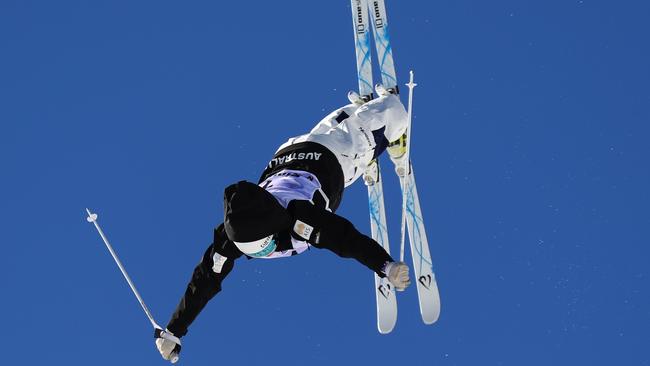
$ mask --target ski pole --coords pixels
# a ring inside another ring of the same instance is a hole
[[[407,134],[406,141],[405,162],[406,166],[401,178],[402,182],[402,193],[403,197],[402,209],[401,232],[400,261],[404,262],[405,240],[407,206],[408,186],[407,188],[408,181],[407,177],[410,172],[410,145],[411,137],[412,115],[412,110],[413,88],[417,85],[414,81],[414,73],[411,69],[409,83],[406,84],[409,89],[408,114],[408,118],[406,134]]]
[[[157,324],[148,308],[140,295],[123,265],[119,259],[97,221],[98,215],[90,212],[88,208],[85,209],[88,214],[87,221],[94,224],[94,225],[120,270],[140,304],[146,315],[154,328],[160,330],[161,337],[179,344],[181,343],[179,338],[172,335],[165,331],[162,327]],[[179,357],[178,354],[173,354],[171,358],[171,363],[176,363]]]

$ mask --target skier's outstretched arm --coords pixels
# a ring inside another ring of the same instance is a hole
[[[394,261],[381,245],[371,238],[359,232],[349,220],[321,208],[316,207],[308,201],[294,200],[289,203],[288,208],[293,217],[313,227],[313,231],[307,241],[315,247],[328,249],[342,257],[355,259],[382,277],[386,277],[383,271],[387,262]],[[293,235],[297,235],[294,230]]]
[[[241,253],[233,249],[231,244],[228,240],[222,224],[214,231],[214,241],[207,249],[200,262],[193,271],[192,277],[182,297],[167,326],[168,330],[178,337],[184,336],[187,332],[188,328],[205,306],[217,293],[221,291],[221,284],[224,278],[230,273],[234,266],[234,260],[239,257]]]

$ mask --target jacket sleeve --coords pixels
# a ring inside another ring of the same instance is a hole
[[[359,232],[349,220],[313,205],[309,201],[295,200],[289,203],[288,209],[297,224],[292,231],[292,236],[305,240],[305,230],[299,233],[295,231],[302,226],[299,221],[312,227],[307,241],[315,247],[328,249],[342,257],[355,259],[382,277],[386,277],[382,271],[386,263],[394,261],[381,245],[369,237]]]
[[[187,332],[188,328],[205,306],[217,293],[221,291],[221,284],[234,267],[234,261],[243,254],[236,249],[233,243],[228,240],[222,225],[214,230],[214,241],[206,250],[200,262],[194,270],[190,281],[166,328],[175,335],[182,338]]]

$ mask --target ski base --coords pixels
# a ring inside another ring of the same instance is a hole
[[[390,249],[387,230],[386,219],[383,195],[383,188],[379,166],[375,159],[369,166],[364,176],[364,181],[367,186],[369,202],[369,208],[371,223],[371,232],[372,238],[376,241],[390,254]],[[381,278],[376,274],[374,274],[375,282],[375,291],[377,307],[377,323],[378,329],[381,334],[389,334],[393,329],[397,320],[397,303],[394,288],[387,278]]]
[[[413,169],[411,165],[406,180],[406,185],[407,189],[406,218],[412,260],[417,289],[420,311],[422,319],[425,324],[433,324],[438,320],[441,309],[441,302],[437,283],[433,269],[429,246],[422,216]]]

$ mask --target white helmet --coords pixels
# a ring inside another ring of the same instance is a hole
[[[261,257],[265,257],[274,252],[277,246],[272,234],[261,239],[250,242],[240,242],[234,241],[235,244],[241,252],[251,257],[259,258]]]

